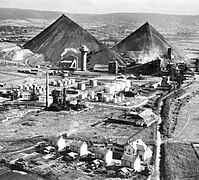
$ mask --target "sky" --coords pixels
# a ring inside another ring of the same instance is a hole
[[[0,0],[0,7],[12,8],[31,9],[41,10],[58,11],[69,13],[81,13],[98,14],[102,14],[118,12],[132,12],[153,13],[172,14],[199,15],[199,0]]]

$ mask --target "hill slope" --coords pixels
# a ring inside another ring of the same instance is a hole
[[[63,13],[65,14],[70,18],[75,21],[79,23],[87,22],[100,21],[108,23],[128,22],[131,23],[131,22],[136,23],[143,23],[147,21],[148,21],[154,24],[163,25],[169,24],[171,23],[189,25],[198,25],[199,23],[199,15],[171,15],[163,14],[141,13],[121,13],[99,14],[100,15],[92,14],[83,14]],[[21,19],[19,20],[35,19],[54,20],[58,18],[63,12],[52,11],[48,11],[30,10],[24,9],[4,8],[0,8],[0,19]]]
[[[187,59],[187,57],[180,51],[174,46],[156,30],[147,22],[144,24],[139,28],[131,34],[116,45],[112,49],[119,53],[124,53],[124,56],[134,58],[145,59],[149,60],[149,59],[153,60],[159,57],[163,57],[167,56],[168,48],[172,48],[172,54],[178,59]]]
[[[93,36],[80,26],[70,19],[64,15],[63,15],[43,31],[31,40],[24,45],[24,49],[25,48],[29,49],[35,53],[44,54],[46,60],[50,60],[52,64],[58,64],[59,60],[60,60],[61,54],[66,48],[69,50],[72,48],[76,51],[78,56],[80,57],[79,51],[79,48],[82,44],[87,46],[89,49],[89,67],[91,68],[96,64],[107,64],[111,60],[117,60],[122,63],[122,62],[118,56],[102,44]]]

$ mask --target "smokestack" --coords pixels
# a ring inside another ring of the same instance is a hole
[[[90,50],[86,47],[88,46],[82,45],[79,50],[80,50],[81,54],[81,71],[86,71],[86,66],[87,56],[87,52]]]
[[[63,106],[66,106],[66,94],[65,81],[63,83],[64,87],[63,88]]]
[[[170,59],[171,59],[172,53],[172,49],[170,48],[168,48],[167,54],[167,58]]]
[[[49,75],[47,71],[46,74],[46,108],[49,107]]]

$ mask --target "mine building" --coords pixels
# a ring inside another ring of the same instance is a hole
[[[64,71],[64,70],[68,71],[72,71],[77,70],[78,66],[78,57],[74,55],[70,54],[72,55],[66,56],[68,57],[63,57],[63,60],[62,58],[59,64],[60,68],[60,69]]]
[[[127,74],[132,74],[159,75],[160,73],[161,67],[165,67],[169,64],[172,63],[176,64],[182,62],[186,64],[188,63],[188,59],[184,53],[179,50],[173,45],[164,37],[153,27],[147,22],[139,28],[113,47],[112,50],[116,51],[119,54],[125,59],[126,67],[124,67],[122,71]]]

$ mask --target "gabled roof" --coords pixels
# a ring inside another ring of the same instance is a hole
[[[127,145],[127,146],[131,146],[132,148],[136,150],[140,148],[146,150],[147,149],[147,145],[140,139],[138,139],[134,141]]]
[[[86,142],[80,141],[75,140],[71,142],[70,145],[75,147],[79,147],[79,148]]]
[[[89,49],[88,56],[88,67],[92,68],[96,64],[108,64],[110,60],[114,60],[118,61],[120,65],[124,64],[121,57],[114,52],[109,49],[95,38],[95,37],[73,21],[64,15],[63,15],[35,37],[25,44],[23,47],[29,49],[35,53],[39,53],[44,55],[45,59],[51,61],[52,64],[58,64],[61,54],[65,48],[72,48],[78,51],[78,55],[80,58],[80,53],[79,49],[82,44],[86,45]]]
[[[143,118],[143,119],[147,124],[153,121],[158,120],[158,116],[150,110],[148,109],[145,110],[140,113],[139,114],[140,117]]]
[[[172,54],[177,58],[181,60],[186,60],[187,58],[185,54],[179,50],[173,45],[164,37],[147,22],[144,24],[139,28],[127,37],[113,47],[113,51],[114,50],[119,53],[123,53],[125,57],[126,56],[134,58],[136,57],[139,58],[150,57],[152,56],[154,58],[159,56],[163,56],[167,55],[168,49],[169,48],[173,49],[172,50]]]
[[[96,147],[95,149],[95,153],[99,153],[105,155],[108,153],[109,149],[101,147]]]
[[[130,162],[135,162],[135,161],[137,158],[137,156],[125,154],[124,153],[121,159],[122,160]]]

